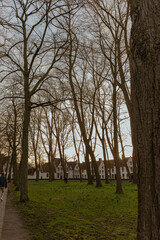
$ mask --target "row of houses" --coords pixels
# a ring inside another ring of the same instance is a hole
[[[80,179],[80,170],[82,179],[87,179],[87,171],[85,162],[80,163],[80,164],[76,161],[70,161],[66,162],[66,168],[67,178],[70,179]],[[133,166],[132,157],[125,158],[125,162],[121,160],[120,165],[121,179],[125,179],[125,180],[129,179],[128,172],[126,168],[126,164],[127,164],[129,171],[132,176],[133,172]],[[64,179],[64,172],[62,166],[61,160],[59,158],[55,158],[53,162],[54,162],[54,178],[57,179]],[[3,172],[8,172],[7,169],[9,170],[9,164],[10,158],[5,156],[2,154],[0,154],[0,173]],[[116,168],[114,160],[108,160],[107,163],[108,171],[108,175],[109,179],[116,179]],[[42,179],[49,179],[49,164],[47,163],[43,163],[45,164],[42,164],[39,170],[39,178]],[[104,162],[101,158],[97,161],[99,173],[102,180],[106,178],[105,173],[105,167]],[[30,166],[28,169],[28,179],[36,179],[36,172],[35,168]],[[92,165],[91,168],[92,170]]]
[[[80,166],[77,161],[73,162],[72,163],[71,161],[66,163],[66,167],[67,177],[69,179],[80,179],[80,168],[81,170],[81,175],[82,179],[87,179],[87,171],[85,162],[80,163]],[[54,161],[54,178],[57,179],[64,179],[64,172],[62,166],[61,160],[59,158],[55,158]],[[108,177],[111,179],[116,179],[116,168],[114,160],[109,160],[107,161],[108,169]],[[39,178],[42,179],[49,179],[49,166],[47,162],[40,167],[39,172]],[[106,178],[105,175],[105,167],[104,162],[101,158],[97,161],[99,173],[102,180]],[[121,178],[126,180],[129,179],[128,173],[124,161],[120,160],[120,166]],[[28,169],[28,179],[36,179],[36,172],[34,167]],[[132,174],[133,172],[133,165],[132,158],[130,157],[125,159],[127,165],[130,173]]]

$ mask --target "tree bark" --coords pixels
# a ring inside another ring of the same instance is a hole
[[[13,164],[12,157],[11,157],[9,169],[8,178],[8,182],[11,182],[11,177]]]
[[[105,177],[105,183],[108,184],[109,183],[108,172],[108,164],[107,163],[106,152],[105,139],[103,138],[102,146],[103,152],[104,163]]]
[[[16,146],[13,146],[12,158],[11,162],[12,160],[13,166],[13,182],[18,189],[19,187],[18,181],[19,183],[18,179],[18,175],[17,162],[17,161]]]
[[[130,120],[131,132],[131,136],[133,148],[132,154],[133,170],[133,177],[132,182],[136,184],[137,184],[137,148],[135,147],[137,143],[136,142],[136,120],[135,118],[133,106],[132,107],[132,113],[130,115]]]
[[[37,153],[35,148],[34,151],[35,163],[36,177],[36,181],[39,181],[39,165],[37,159]]]
[[[54,181],[54,171],[53,158],[53,154],[52,139],[52,132],[50,132],[49,141],[49,152],[48,156],[49,170],[49,181]]]
[[[86,148],[85,161],[87,170],[88,184],[88,185],[92,185],[93,183],[93,179],[91,173],[91,169],[89,159],[89,155],[87,147]]]
[[[80,182],[82,182],[82,172],[80,160],[79,155],[78,153],[77,159],[78,157],[78,162],[79,170],[80,178]]]
[[[132,54],[132,99],[134,106],[134,113],[136,121],[136,146],[134,146],[137,150],[138,176],[138,229],[137,240],[160,240],[160,1],[156,0],[135,0],[130,2],[132,23],[133,23],[131,32],[132,42],[131,50]]]
[[[113,122],[114,126],[114,152],[113,150],[115,164],[116,168],[116,193],[120,193],[124,192],[122,190],[121,178],[120,167],[120,161],[118,147],[118,138],[117,121],[117,99],[116,88],[117,84],[116,86],[116,81],[114,81],[113,86],[113,114],[114,124]]]
[[[28,176],[28,134],[29,130],[30,116],[31,111],[30,104],[28,101],[25,104],[24,119],[23,124],[23,128],[22,145],[22,153],[20,165],[20,201],[24,202],[28,200],[29,200],[28,195],[28,180],[27,182]]]

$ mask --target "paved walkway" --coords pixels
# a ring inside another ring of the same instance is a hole
[[[2,234],[3,225],[5,213],[6,200],[7,198],[8,188],[6,189],[5,190],[3,198],[3,201],[0,201],[0,240],[2,240],[2,236],[1,238]]]
[[[0,217],[0,240],[31,240],[31,237],[28,230],[25,227],[25,225],[18,211],[15,203],[14,198],[13,192],[9,191],[7,192],[6,190],[4,200],[1,204],[0,202],[0,210],[2,214],[2,217]]]

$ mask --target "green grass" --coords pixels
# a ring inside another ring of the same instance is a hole
[[[123,194],[115,194],[115,181],[108,184],[103,183],[103,188],[96,188],[95,185],[89,186],[85,181],[81,183],[77,181],[69,181],[67,185],[62,181],[49,182],[47,181],[41,181],[37,182],[33,181],[29,181],[29,195],[30,201],[26,203],[20,203],[18,193],[16,193],[18,206],[20,209],[25,219],[29,229],[31,230],[33,240],[63,240],[67,239],[78,240],[103,240],[101,239],[110,240],[132,240],[136,239],[137,211],[137,187],[131,183],[127,182],[123,182]]]

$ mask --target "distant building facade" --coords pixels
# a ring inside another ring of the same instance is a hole
[[[80,174],[82,179],[87,179],[87,171],[85,162],[83,162],[79,164],[77,161],[73,162],[69,161],[71,162],[66,162],[66,171],[68,179],[80,179]],[[127,164],[129,171],[132,176],[133,172],[133,166],[132,157],[127,157],[124,161],[120,160],[120,165],[121,179],[127,180],[129,177],[127,170],[126,165]],[[61,161],[59,158],[55,158],[53,162],[54,164],[54,178],[57,179],[64,179],[64,172],[62,166]],[[108,160],[107,162],[108,178],[113,180],[116,179],[116,169],[114,160]],[[49,166],[47,162],[40,167],[39,172],[39,179],[49,179]],[[102,180],[106,178],[105,173],[105,167],[104,162],[101,158],[97,161],[99,173]],[[28,179],[36,179],[36,172],[34,167],[28,169]],[[92,169],[92,164],[91,166],[91,171]],[[81,170],[81,175],[80,173]]]

